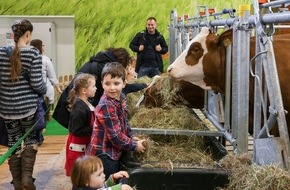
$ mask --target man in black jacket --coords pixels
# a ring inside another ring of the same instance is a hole
[[[156,28],[157,26],[156,19],[153,17],[149,17],[146,22],[146,30],[137,33],[131,42],[129,47],[132,51],[137,52],[137,57],[136,70],[139,78],[146,75],[149,77],[153,77],[162,73],[163,73],[163,62],[161,54],[166,54],[168,51],[168,47],[164,38]]]

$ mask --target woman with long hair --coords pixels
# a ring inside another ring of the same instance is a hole
[[[27,133],[34,124],[34,114],[37,109],[38,94],[42,95],[46,93],[46,87],[43,81],[41,70],[42,70],[42,61],[41,56],[36,48],[32,48],[29,44],[33,30],[33,26],[29,20],[24,19],[20,20],[16,20],[12,26],[12,31],[14,35],[15,46],[0,47],[0,116],[3,118],[8,135],[8,148],[12,147],[25,133]],[[24,140],[23,146],[19,145],[9,158],[8,162],[10,171],[12,175],[14,189],[28,189],[32,190],[36,189],[32,177],[39,140],[38,138],[37,131],[32,130]]]

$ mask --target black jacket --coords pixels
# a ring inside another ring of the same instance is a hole
[[[145,83],[127,83],[123,89],[122,92],[126,95],[129,93],[136,92],[141,90],[147,87],[147,84]]]
[[[96,84],[97,90],[94,97],[90,100],[91,104],[95,107],[98,103],[100,99],[103,94],[103,89],[101,83],[101,76],[102,68],[103,70],[105,64],[111,62],[117,62],[117,60],[111,52],[105,51],[104,51],[97,53],[96,56],[92,56],[88,62],[83,65],[78,72],[79,73],[87,73],[96,76]],[[68,128],[70,113],[67,108],[68,104],[67,100],[69,95],[69,93],[73,87],[73,84],[74,78],[65,89],[62,93],[55,108],[54,112],[52,116],[56,121],[66,128]]]
[[[137,59],[135,71],[138,73],[139,70],[142,64],[144,55],[146,53],[146,49],[150,44],[153,48],[154,47],[159,44],[161,44],[160,45],[162,49],[160,52],[155,51],[154,50],[157,61],[159,70],[162,74],[164,69],[163,62],[161,54],[166,54],[168,51],[168,46],[163,36],[163,34],[162,36],[158,30],[157,29],[154,35],[154,42],[151,42],[149,39],[147,29],[136,34],[132,41],[131,41],[129,46],[132,51],[137,52]],[[143,51],[139,51],[139,47],[140,45],[144,45],[145,47]]]
[[[75,136],[80,137],[85,136],[89,136],[92,134],[93,126],[91,126],[91,117],[92,112],[89,107],[84,101],[79,98],[77,98],[73,106],[72,110],[70,114],[70,118],[68,128],[70,133],[71,133]]]

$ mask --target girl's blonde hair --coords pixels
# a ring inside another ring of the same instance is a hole
[[[93,79],[94,80],[96,79],[93,75],[84,73],[80,73],[82,74],[78,74],[74,80],[74,85],[69,94],[68,99],[68,108],[70,112],[74,104],[76,97],[78,97],[79,96],[82,89],[84,88],[88,88],[90,84],[89,81],[89,79]]]
[[[84,187],[89,186],[90,182],[90,175],[103,167],[103,165],[101,159],[96,156],[91,156],[85,155],[83,156],[78,158],[74,164],[71,171],[71,180],[73,187]]]

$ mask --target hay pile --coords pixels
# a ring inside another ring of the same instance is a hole
[[[188,109],[185,105],[174,106],[171,103],[175,97],[176,93],[180,87],[177,85],[171,86],[171,78],[166,75],[160,77],[159,82],[162,82],[163,87],[159,93],[162,97],[164,101],[164,105],[159,108],[149,108],[142,106],[138,108],[135,106],[144,91],[140,91],[135,93],[130,93],[127,95],[128,103],[128,107],[130,118],[130,126],[138,128],[147,128],[170,129],[187,129],[198,130],[203,129],[201,121],[196,118],[192,111]],[[141,82],[150,83],[151,78],[145,77],[136,80],[136,82]]]
[[[157,167],[166,168],[170,171],[174,168],[190,168],[194,167],[205,168],[222,168],[229,171],[229,184],[224,188],[217,188],[220,190],[290,190],[290,174],[274,165],[262,166],[253,165],[252,162],[251,154],[235,155],[229,154],[217,163],[212,158],[210,154],[206,152],[206,148],[203,141],[203,137],[189,136],[172,136],[150,135],[146,137],[148,140],[148,150],[143,154],[132,153],[132,157],[140,162],[143,167]],[[142,94],[144,92],[142,91],[135,93],[128,94],[129,112],[131,116],[130,123],[132,127],[145,128],[172,129],[180,129],[203,130],[203,125],[186,106],[172,106],[169,101],[161,108],[148,108],[144,107],[136,108],[135,105]],[[169,90],[165,85],[161,92],[164,99],[170,101],[176,91]],[[146,83],[150,82],[148,78],[146,78]],[[170,97],[165,97],[166,93]]]
[[[274,165],[260,166],[251,164],[251,154],[245,154],[237,156],[238,155],[229,154],[223,158],[220,162],[221,166],[230,171],[229,183],[226,188],[223,188],[223,190],[290,190],[290,175],[284,170]]]
[[[183,105],[187,105],[189,103],[180,96],[176,94],[178,94],[178,93],[181,89],[180,83],[177,83],[176,80],[166,74],[164,75],[163,75],[159,78],[157,83],[162,86],[162,87],[158,93],[157,91],[157,95],[158,95],[162,98],[163,102],[162,108],[169,108],[176,105],[175,104],[174,101],[177,100],[180,102],[182,102]]]
[[[143,167],[159,167],[171,169],[174,167],[182,168],[195,167],[203,167],[207,168],[213,166],[215,163],[210,154],[205,152],[206,148],[204,144],[203,137],[191,136],[155,135],[150,135],[145,137],[148,139],[148,149],[145,154],[140,154],[132,153],[132,157],[139,162],[140,162]],[[170,103],[175,95],[179,87],[175,85],[174,87],[171,86],[170,78],[167,76],[163,76],[158,80],[162,81],[163,87],[159,93],[160,93],[165,102],[164,106],[157,108],[149,108],[142,106],[138,108],[134,107],[144,91],[140,91],[135,93],[131,93],[127,95],[130,118],[129,120],[131,127],[140,128],[169,129],[179,129],[200,130],[204,130],[202,123],[193,113],[194,112],[184,105],[175,106]],[[141,77],[143,78],[136,80],[139,82],[144,82],[149,83],[150,79]]]
[[[180,107],[173,107],[169,109],[157,108],[152,108],[140,107],[130,120],[130,123],[132,127],[141,128],[146,128],[167,129],[185,129],[198,130],[203,129],[203,127],[201,121],[196,118],[192,112],[187,107],[183,106],[178,106]]]
[[[181,168],[193,168],[191,167],[200,168],[211,168],[217,166],[215,161],[212,158],[210,154],[206,152],[206,148],[204,144],[203,137],[189,136],[180,136],[166,135],[168,136],[160,135],[151,135],[147,137],[148,148],[144,154],[132,153],[132,157],[140,162],[142,167],[153,167],[166,168],[170,170],[176,167]]]

